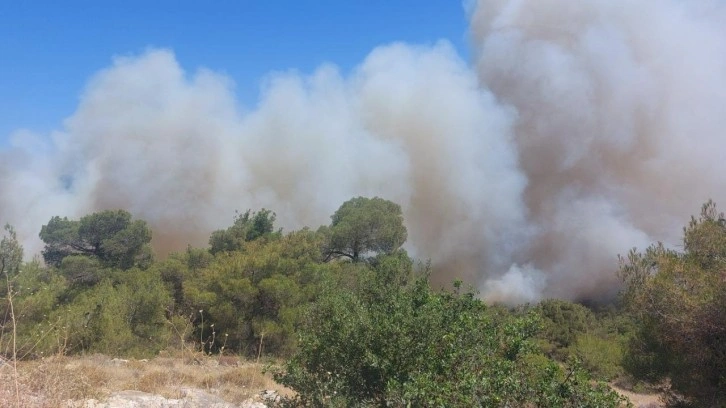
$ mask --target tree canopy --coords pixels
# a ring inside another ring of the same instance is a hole
[[[630,347],[628,367],[637,377],[653,381],[669,379],[675,392],[672,397],[674,403],[706,407],[721,407],[726,403],[726,305],[726,227],[723,214],[717,212],[715,204],[709,200],[703,207],[699,218],[694,217],[684,231],[684,252],[668,249],[661,244],[653,245],[643,253],[632,250],[627,258],[621,259],[620,274],[627,286],[622,296],[626,306],[638,322],[638,332]]]
[[[369,253],[382,253],[389,254],[394,252],[404,244],[407,238],[407,230],[404,224],[401,208],[398,204],[378,197],[371,198],[357,197],[345,202],[332,216],[332,222],[329,228],[323,228],[321,232],[328,235],[328,244],[325,250],[327,259],[346,257],[356,262]]]
[[[68,256],[79,255],[92,257],[100,261],[103,266],[124,269],[128,269],[136,265],[145,255],[150,256],[151,231],[144,220],[132,220],[131,214],[123,210],[108,210],[84,216],[79,220],[70,220],[66,217],[53,216],[47,224],[41,227],[40,238],[46,244],[42,254],[47,265],[60,266],[63,259]]]
[[[249,242],[260,238],[280,235],[280,231],[274,233],[274,224],[276,217],[275,213],[264,208],[257,212],[253,212],[249,210],[242,214],[236,214],[233,225],[226,229],[214,231],[209,238],[210,250],[212,254],[225,251],[236,251],[243,247],[245,242]]]

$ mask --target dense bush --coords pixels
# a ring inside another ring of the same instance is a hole
[[[623,362],[626,345],[633,331],[632,321],[611,310],[607,310],[596,313],[583,305],[559,299],[551,299],[540,302],[534,309],[541,317],[543,324],[542,329],[537,335],[537,344],[544,353],[557,360],[563,362],[574,357],[581,361],[584,367],[597,379],[607,381],[618,379],[625,375]]]
[[[604,380],[613,380],[624,375],[623,361],[627,340],[625,337],[607,336],[599,336],[595,334],[587,333],[579,336],[571,348],[571,353],[581,359],[584,367],[596,378]]]
[[[542,329],[538,337],[543,341],[540,344],[543,350],[551,356],[562,360],[566,360],[568,353],[568,348],[574,344],[579,336],[588,332],[593,326],[595,318],[593,313],[587,308],[579,304],[563,300],[555,299],[548,299],[539,303],[535,309],[542,318]]]
[[[302,230],[272,239],[246,241],[243,250],[219,252],[194,273],[173,271],[168,263],[165,273],[173,286],[177,285],[182,293],[177,295],[179,314],[192,316],[196,326],[195,337],[205,343],[205,351],[216,351],[223,347],[231,351],[249,355],[257,355],[262,351],[283,356],[291,353],[295,343],[295,327],[299,319],[299,308],[314,299],[323,280],[336,274],[344,265],[322,263],[320,235],[308,230]],[[187,265],[191,259],[188,254]]]
[[[564,407],[614,407],[622,403],[617,395],[601,385],[593,385],[578,365],[565,370],[560,365],[538,353],[531,340],[538,329],[538,318],[532,313],[519,317],[492,313],[472,292],[435,292],[430,289],[426,275],[414,276],[404,254],[394,254],[392,260],[379,257],[378,268],[363,270],[349,290],[331,290],[311,305],[301,327],[298,351],[276,375],[275,379],[299,393],[290,403],[305,406],[520,406],[527,404]]]

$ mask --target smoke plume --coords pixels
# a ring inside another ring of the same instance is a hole
[[[323,65],[311,74],[273,73],[266,78],[256,107],[240,106],[231,79],[212,71],[185,72],[171,50],[154,49],[137,56],[114,59],[113,64],[90,79],[74,114],[51,136],[18,131],[0,155],[0,221],[16,225],[29,254],[42,249],[36,235],[53,214],[77,217],[100,209],[123,208],[150,223],[158,253],[205,244],[211,231],[231,225],[235,210],[267,208],[277,211],[279,224],[287,230],[330,223],[329,217],[343,201],[358,195],[385,197],[402,205],[409,230],[409,250],[418,257],[431,258],[442,282],[461,277],[479,286],[487,299],[515,302],[554,296],[576,299],[608,297],[616,287],[616,254],[660,240],[678,246],[681,227],[708,197],[726,204],[726,138],[726,5],[716,1],[643,0],[482,0],[469,5],[474,61],[464,61],[446,40],[426,47],[397,43],[377,47],[346,77],[333,65]]]

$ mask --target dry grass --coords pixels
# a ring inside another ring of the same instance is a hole
[[[50,358],[40,361],[17,362],[17,379],[10,366],[6,365],[0,367],[0,399],[2,406],[13,407],[59,407],[65,400],[94,398],[101,396],[100,385],[104,384],[108,378],[107,374],[100,368],[91,364],[77,365],[69,364],[69,359],[63,358]],[[16,378],[19,385],[20,395],[15,396],[14,382]]]
[[[206,356],[199,354],[190,356],[188,352],[186,357],[173,356],[161,357],[150,360],[121,360],[99,355],[79,357],[55,357],[34,361],[22,361],[17,363],[20,398],[15,398],[14,373],[11,364],[0,365],[0,407],[24,408],[29,407],[58,407],[70,400],[102,399],[114,392],[126,390],[136,390],[164,396],[168,398],[179,398],[184,395],[184,389],[195,388],[214,394],[231,403],[239,404],[249,399],[258,397],[261,391],[268,389],[287,395],[291,392],[273,381],[270,375],[264,374],[262,364],[241,361],[235,357]]]

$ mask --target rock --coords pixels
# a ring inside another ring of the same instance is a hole
[[[249,399],[245,401],[244,401],[240,407],[243,408],[267,408],[267,405],[264,404],[256,401],[253,399]]]
[[[265,404],[255,402],[252,400],[245,401],[242,405],[236,405],[226,402],[217,396],[211,394],[202,390],[190,388],[181,389],[182,398],[178,399],[168,399],[161,396],[138,391],[123,391],[114,393],[105,401],[101,402],[93,399],[80,402],[75,401],[66,403],[65,408],[172,408],[176,407],[181,408],[266,408]]]
[[[280,398],[279,394],[274,390],[266,390],[260,393],[260,394],[263,401],[270,402],[277,402],[281,399]]]

